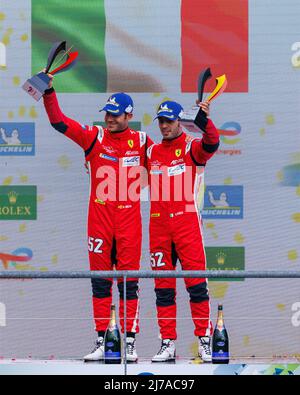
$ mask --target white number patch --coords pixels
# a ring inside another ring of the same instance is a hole
[[[150,254],[151,266],[154,268],[162,267],[166,265],[165,262],[161,261],[163,260],[163,253],[161,252],[155,252],[157,253],[152,253]]]
[[[98,238],[89,237],[88,240],[88,250],[91,252],[98,253],[100,254],[104,251],[100,249],[103,244],[103,240]]]

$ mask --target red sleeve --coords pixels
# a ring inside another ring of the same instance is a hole
[[[219,146],[219,134],[215,126],[209,118],[203,134],[202,139],[196,139],[192,142],[191,149],[191,155],[193,160],[196,165],[205,165],[208,160],[214,155],[217,150]]]
[[[146,150],[145,153],[145,163],[144,165],[148,172],[148,158],[147,154],[148,148],[152,146],[154,143],[152,139],[147,135],[146,145],[145,150]]]
[[[45,108],[50,122],[53,127],[60,132],[65,135],[79,145],[86,151],[89,151],[95,140],[98,134],[98,130],[96,126],[88,126],[82,125],[76,121],[69,118],[64,115],[60,109],[56,94],[54,89],[49,89],[43,97],[44,103]]]

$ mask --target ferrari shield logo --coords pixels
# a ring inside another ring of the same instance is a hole
[[[134,144],[133,140],[129,139],[131,140],[128,140],[128,144],[131,149],[132,149]]]
[[[179,157],[181,154],[182,150],[180,149],[176,149],[175,151],[176,157]]]

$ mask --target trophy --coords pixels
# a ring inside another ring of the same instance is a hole
[[[46,67],[45,72],[41,72],[35,75],[29,79],[23,84],[22,88],[38,102],[48,88],[48,86],[51,78],[47,75],[49,72],[53,75],[63,72],[72,68],[75,64],[78,56],[78,52],[70,52],[69,54],[70,49],[66,51],[66,41],[62,41],[54,44],[48,54],[48,59]],[[61,52],[64,52],[63,56],[60,60],[67,56],[67,60],[62,64],[50,72],[50,69],[54,61]]]
[[[181,123],[185,128],[191,132],[201,132],[201,129],[196,125],[195,121],[198,117],[207,116],[201,108],[197,106],[193,106],[191,109],[184,111],[181,117]],[[206,101],[210,102],[215,99],[224,92],[225,88],[226,90],[227,82],[226,75],[224,74],[216,78],[216,84],[215,88],[208,97]],[[204,88],[205,84],[212,76],[210,68],[207,68],[201,72],[198,78],[198,101],[201,102],[202,100]]]

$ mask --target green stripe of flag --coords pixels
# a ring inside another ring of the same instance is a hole
[[[54,43],[60,41],[67,41],[67,47],[74,45],[72,50],[77,50],[79,53],[78,61],[74,68],[55,77],[55,89],[59,92],[75,93],[80,92],[106,92],[107,86],[107,70],[105,56],[105,35],[106,23],[104,5],[104,0],[90,0],[87,2],[80,0],[64,1],[60,0],[50,0],[44,1],[36,0],[32,0],[32,74],[35,74],[45,67],[47,62],[48,53]],[[60,59],[61,55],[56,58]]]

